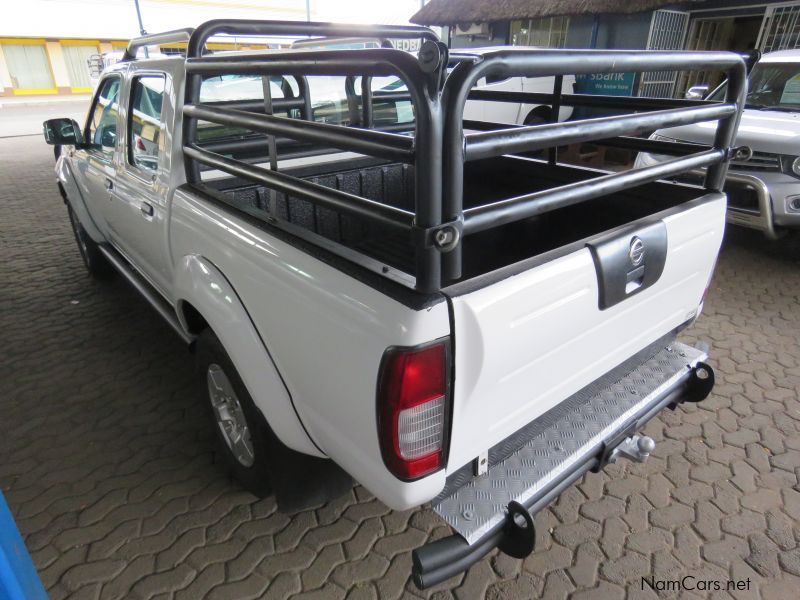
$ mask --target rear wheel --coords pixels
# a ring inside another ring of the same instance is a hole
[[[107,280],[113,276],[114,270],[100,250],[97,243],[92,240],[69,205],[67,203],[69,218],[79,251],[87,270],[92,277],[98,280]]]
[[[525,118],[523,124],[526,125],[541,125],[550,122],[550,110],[547,108],[540,107],[531,111]]]
[[[544,125],[550,121],[550,109],[543,107],[539,107],[529,112],[526,116],[523,122],[523,125]],[[524,156],[543,159],[547,154],[545,150],[541,149],[523,153],[520,154]]]
[[[197,343],[197,357],[200,382],[218,443],[219,455],[224,468],[246,489],[258,497],[266,497],[271,491],[268,463],[271,443],[268,427],[262,415],[253,402],[246,388],[218,338],[209,328],[200,334]]]

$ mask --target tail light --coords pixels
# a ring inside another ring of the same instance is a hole
[[[385,464],[394,475],[403,480],[414,480],[429,474],[443,467],[446,426],[449,421],[448,376],[448,341],[439,341],[423,347],[390,349],[384,354],[378,381],[378,408],[380,445]]]

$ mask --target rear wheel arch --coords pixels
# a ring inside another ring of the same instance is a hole
[[[198,336],[208,330],[217,336],[257,407],[282,443],[293,450],[314,456],[325,457],[324,453],[314,442],[297,413],[292,397],[267,345],[232,285],[220,270],[210,261],[200,255],[186,255],[176,263],[175,287],[175,308],[179,321],[186,332]]]
[[[538,124],[550,122],[552,113],[550,108],[547,106],[541,105],[534,108],[527,113],[523,122],[524,125]]]
[[[177,311],[179,320],[185,331],[195,336],[201,334],[205,329],[209,328],[208,322],[201,312],[188,300],[179,300],[177,306]]]

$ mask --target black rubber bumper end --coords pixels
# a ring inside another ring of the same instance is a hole
[[[694,367],[689,381],[688,390],[685,400],[691,402],[699,402],[708,397],[714,387],[715,381],[715,375],[713,369],[706,363],[702,362],[698,362]]]

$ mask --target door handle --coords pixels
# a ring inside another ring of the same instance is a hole
[[[107,178],[105,180],[105,188],[110,191],[113,190],[113,182],[111,179]]]
[[[147,202],[142,202],[140,208],[142,214],[148,217],[149,217],[153,216],[154,210],[152,205]]]

